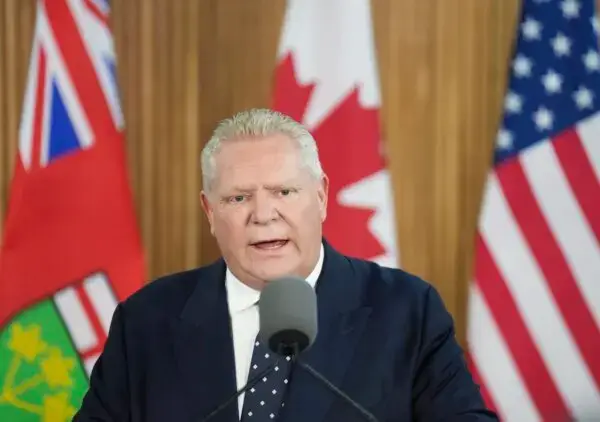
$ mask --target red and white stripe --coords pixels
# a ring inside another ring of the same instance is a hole
[[[60,314],[63,319],[86,370],[89,375],[104,346],[108,334],[113,313],[117,305],[117,300],[105,275],[99,272],[86,278],[81,284],[63,289],[54,295],[54,301]]]
[[[538,144],[514,159],[501,164],[488,176],[476,244],[475,271],[470,298],[468,335],[469,353],[473,370],[482,385],[484,394],[496,408],[503,420],[524,422],[533,421],[593,420],[600,417],[600,115],[596,114],[555,138]]]
[[[110,9],[107,0],[83,0],[85,6],[89,11],[98,21],[102,22],[104,26],[109,26],[109,17]]]

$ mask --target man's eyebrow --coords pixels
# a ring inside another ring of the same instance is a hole
[[[238,186],[233,186],[229,191],[230,193],[237,192],[249,193],[255,191],[256,189],[254,188]]]
[[[285,189],[300,189],[299,184],[291,181],[287,182],[281,183],[263,185],[263,188],[270,191]],[[258,189],[254,187],[242,186],[233,186],[223,194],[224,197],[233,195],[237,193],[253,193]]]
[[[286,181],[288,182],[273,184],[269,184],[264,186],[266,189],[271,190],[295,188],[299,188],[299,183],[292,181]]]

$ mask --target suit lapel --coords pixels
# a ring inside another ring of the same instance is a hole
[[[187,396],[193,419],[200,421],[236,391],[235,368],[229,315],[224,284],[225,267],[223,261],[219,261],[208,267],[200,274],[197,286],[188,300],[178,320],[173,323],[173,339],[175,359]],[[236,400],[216,416],[210,422],[239,422]]]
[[[325,260],[322,273],[317,283],[318,319],[318,334],[315,343],[298,358],[307,363],[322,374],[337,387],[342,387],[343,379],[353,357],[354,349],[362,334],[371,311],[370,308],[360,306],[360,292],[361,284],[346,258],[339,254],[325,242]],[[293,372],[285,407],[284,422],[319,422],[323,420],[327,411],[337,396],[312,375],[297,365]]]

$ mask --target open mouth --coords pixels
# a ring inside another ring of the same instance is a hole
[[[275,239],[271,240],[268,240],[255,242],[251,243],[251,246],[258,249],[263,250],[272,250],[280,248],[286,245],[289,241],[288,239]]]

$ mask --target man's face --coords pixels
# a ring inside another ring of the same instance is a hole
[[[230,269],[240,280],[256,289],[260,289],[266,281],[281,276],[292,275],[307,277],[316,263],[321,245],[322,225],[326,215],[328,181],[326,177],[318,181],[301,162],[300,150],[296,142],[284,135],[277,134],[266,137],[223,142],[215,157],[216,171],[210,192],[202,192],[202,203],[210,224],[212,232]]]

